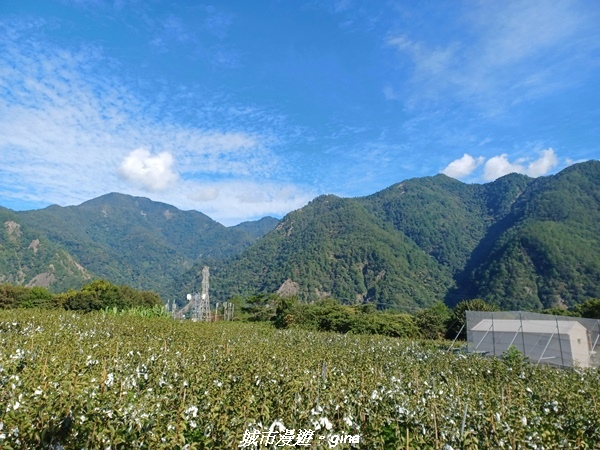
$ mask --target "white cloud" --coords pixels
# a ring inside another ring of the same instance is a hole
[[[558,164],[558,159],[553,149],[549,148],[540,152],[540,157],[534,160],[526,159],[521,159],[514,163],[510,162],[507,154],[492,157],[485,163],[483,177],[484,181],[492,181],[502,176],[512,173],[526,174],[532,177],[536,177],[549,174]]]
[[[480,157],[476,158],[466,153],[461,158],[451,162],[442,172],[444,174],[451,177],[459,179],[463,178],[468,176],[475,171],[475,169],[481,165],[486,158]]]
[[[167,189],[178,179],[178,175],[174,172],[172,168],[174,160],[172,155],[166,151],[154,156],[146,149],[141,148],[133,151],[124,159],[118,171],[121,176],[139,186],[150,191],[161,191]]]
[[[209,202],[218,198],[219,196],[219,189],[212,187],[196,187],[192,193],[188,194],[188,198],[194,202]]]
[[[388,37],[387,44],[394,47],[410,56],[415,63],[416,74],[419,78],[434,77],[445,73],[454,63],[456,49],[455,44],[451,44],[446,47],[432,49],[428,48],[422,43],[411,40],[405,36]]]
[[[492,181],[498,178],[513,172],[518,173],[524,173],[525,169],[522,165],[509,162],[507,154],[503,154],[490,158],[485,164],[483,178],[486,181]]]
[[[453,161],[441,172],[453,178],[461,179],[472,175],[486,182],[492,181],[505,175],[512,173],[518,173],[527,175],[533,177],[537,177],[550,174],[559,164],[559,160],[553,148],[549,148],[538,152],[539,156],[535,159],[531,158],[520,158],[513,162],[510,161],[509,157],[506,153],[494,156],[487,159],[481,156],[476,158],[466,153],[460,158]],[[483,165],[482,174],[477,175],[478,171],[476,170]],[[567,157],[566,164],[570,166],[570,161]]]
[[[541,51],[554,47],[569,38],[585,23],[586,19],[571,0],[541,0],[534,3],[527,3],[515,0],[495,4],[487,5],[483,9],[475,10],[471,16],[472,22],[476,29],[483,32],[482,45],[484,51],[481,55],[481,60],[490,66],[501,66],[521,61],[528,58],[534,57]]]
[[[536,177],[548,174],[552,170],[558,165],[558,159],[553,149],[549,147],[549,149],[541,151],[541,156],[537,160],[533,161],[529,164],[526,172],[529,176]]]
[[[399,100],[400,98],[399,94],[396,91],[392,86],[388,85],[386,85],[383,89],[383,94],[385,99],[388,100]]]

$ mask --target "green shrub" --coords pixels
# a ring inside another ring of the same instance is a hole
[[[105,280],[96,280],[84,286],[80,291],[73,290],[53,295],[44,287],[35,287],[31,288],[6,284],[0,285],[0,308],[30,308],[34,307],[45,308],[61,308],[71,310],[77,310],[86,312],[115,307],[119,309],[136,307],[149,308],[164,305],[157,293],[146,291],[140,291],[127,286],[117,286]]]
[[[421,336],[426,339],[433,339],[431,340],[443,339],[446,333],[451,317],[451,311],[446,305],[440,302],[436,302],[434,305],[426,309],[419,311],[415,316],[415,320]]]
[[[382,335],[386,336],[415,338],[420,335],[414,318],[407,314],[401,314],[383,313],[362,305],[358,307],[353,307],[342,305],[334,299],[325,299],[311,304],[301,303],[294,299],[279,300],[274,321],[275,326],[279,328],[288,328],[292,326],[314,331],[327,331],[341,333],[364,334]]]

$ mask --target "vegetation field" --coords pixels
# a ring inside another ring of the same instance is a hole
[[[148,318],[95,312],[86,314],[51,310],[20,309],[0,311],[0,447],[4,449],[53,448],[97,448],[204,449],[275,448],[276,443],[246,447],[252,432],[256,436],[300,434],[301,429],[315,431],[309,446],[294,445],[294,440],[276,448],[452,449],[517,448],[530,449],[600,448],[600,373],[596,370],[560,370],[527,364],[516,354],[497,359],[447,352],[445,347],[433,341],[414,341],[381,337],[317,333],[295,329],[277,330],[265,324],[178,322],[168,318]],[[331,437],[360,436],[359,444],[341,443]]]

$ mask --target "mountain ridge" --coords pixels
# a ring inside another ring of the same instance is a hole
[[[598,200],[600,196],[600,161],[591,161],[575,165],[556,175],[534,178],[512,173],[487,184],[466,184],[443,175],[405,180],[369,196],[347,199],[331,196],[319,196],[303,208],[285,216],[279,226],[241,254],[214,272],[213,284],[220,294],[235,292],[244,296],[256,291],[272,292],[283,286],[298,285],[297,294],[309,301],[318,299],[323,292],[350,302],[372,302],[380,306],[409,310],[431,305],[435,300],[444,300],[449,306],[468,298],[483,298],[502,307],[537,309],[572,306],[588,298],[600,296],[599,225]],[[339,226],[327,216],[348,207],[352,202],[362,205],[362,212],[347,213],[344,220],[378,227],[380,231],[364,231],[360,242],[351,234],[338,232]],[[393,271],[403,266],[419,274],[434,261],[438,267],[427,280],[427,298],[410,288],[412,282]],[[343,254],[342,258],[331,258],[330,236],[337,235],[346,239],[346,245],[364,251],[362,256]],[[385,246],[394,248],[391,242],[404,242],[404,254],[388,254],[373,237],[384,230],[387,234]],[[567,268],[553,252],[535,252],[536,246],[554,248],[558,245],[568,250],[569,263]],[[553,219],[552,236],[544,219]],[[299,257],[307,248],[313,249],[311,256]],[[302,245],[294,240],[294,235],[303,234]],[[536,256],[532,259],[523,257],[525,251]],[[302,222],[297,219],[303,215],[312,218]],[[414,265],[417,260],[422,261],[420,270]],[[580,263],[573,261],[578,251]],[[545,199],[550,195],[559,198]],[[583,202],[584,207],[574,207]]]
[[[402,181],[368,196],[349,198],[323,194],[280,220],[268,217],[227,228],[199,211],[183,211],[169,204],[112,192],[75,206],[62,207],[54,205],[35,211],[13,211],[0,206],[0,280],[22,284],[43,281],[53,289],[76,288],[94,276],[160,293],[165,300],[177,298],[181,304],[197,282],[202,265],[211,266],[211,298],[215,301],[228,301],[232,296],[285,291],[310,302],[330,295],[348,303],[375,303],[378,307],[412,311],[441,300],[452,306],[462,299],[481,298],[505,308],[540,309],[554,307],[569,307],[600,294],[600,161],[590,161],[570,166],[555,175],[536,178],[511,173],[486,184],[467,184],[441,174]]]

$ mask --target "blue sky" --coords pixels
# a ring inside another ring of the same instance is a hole
[[[443,173],[466,182],[485,183],[512,171],[538,176],[554,173],[573,163],[600,157],[600,3],[593,1],[366,1],[344,0],[286,1],[248,0],[209,2],[197,1],[3,0],[0,4],[0,205],[18,210],[42,208],[50,204],[73,205],[109,192],[128,193],[203,212],[226,226],[268,215],[280,217],[323,193],[351,197],[370,194],[406,179]]]

